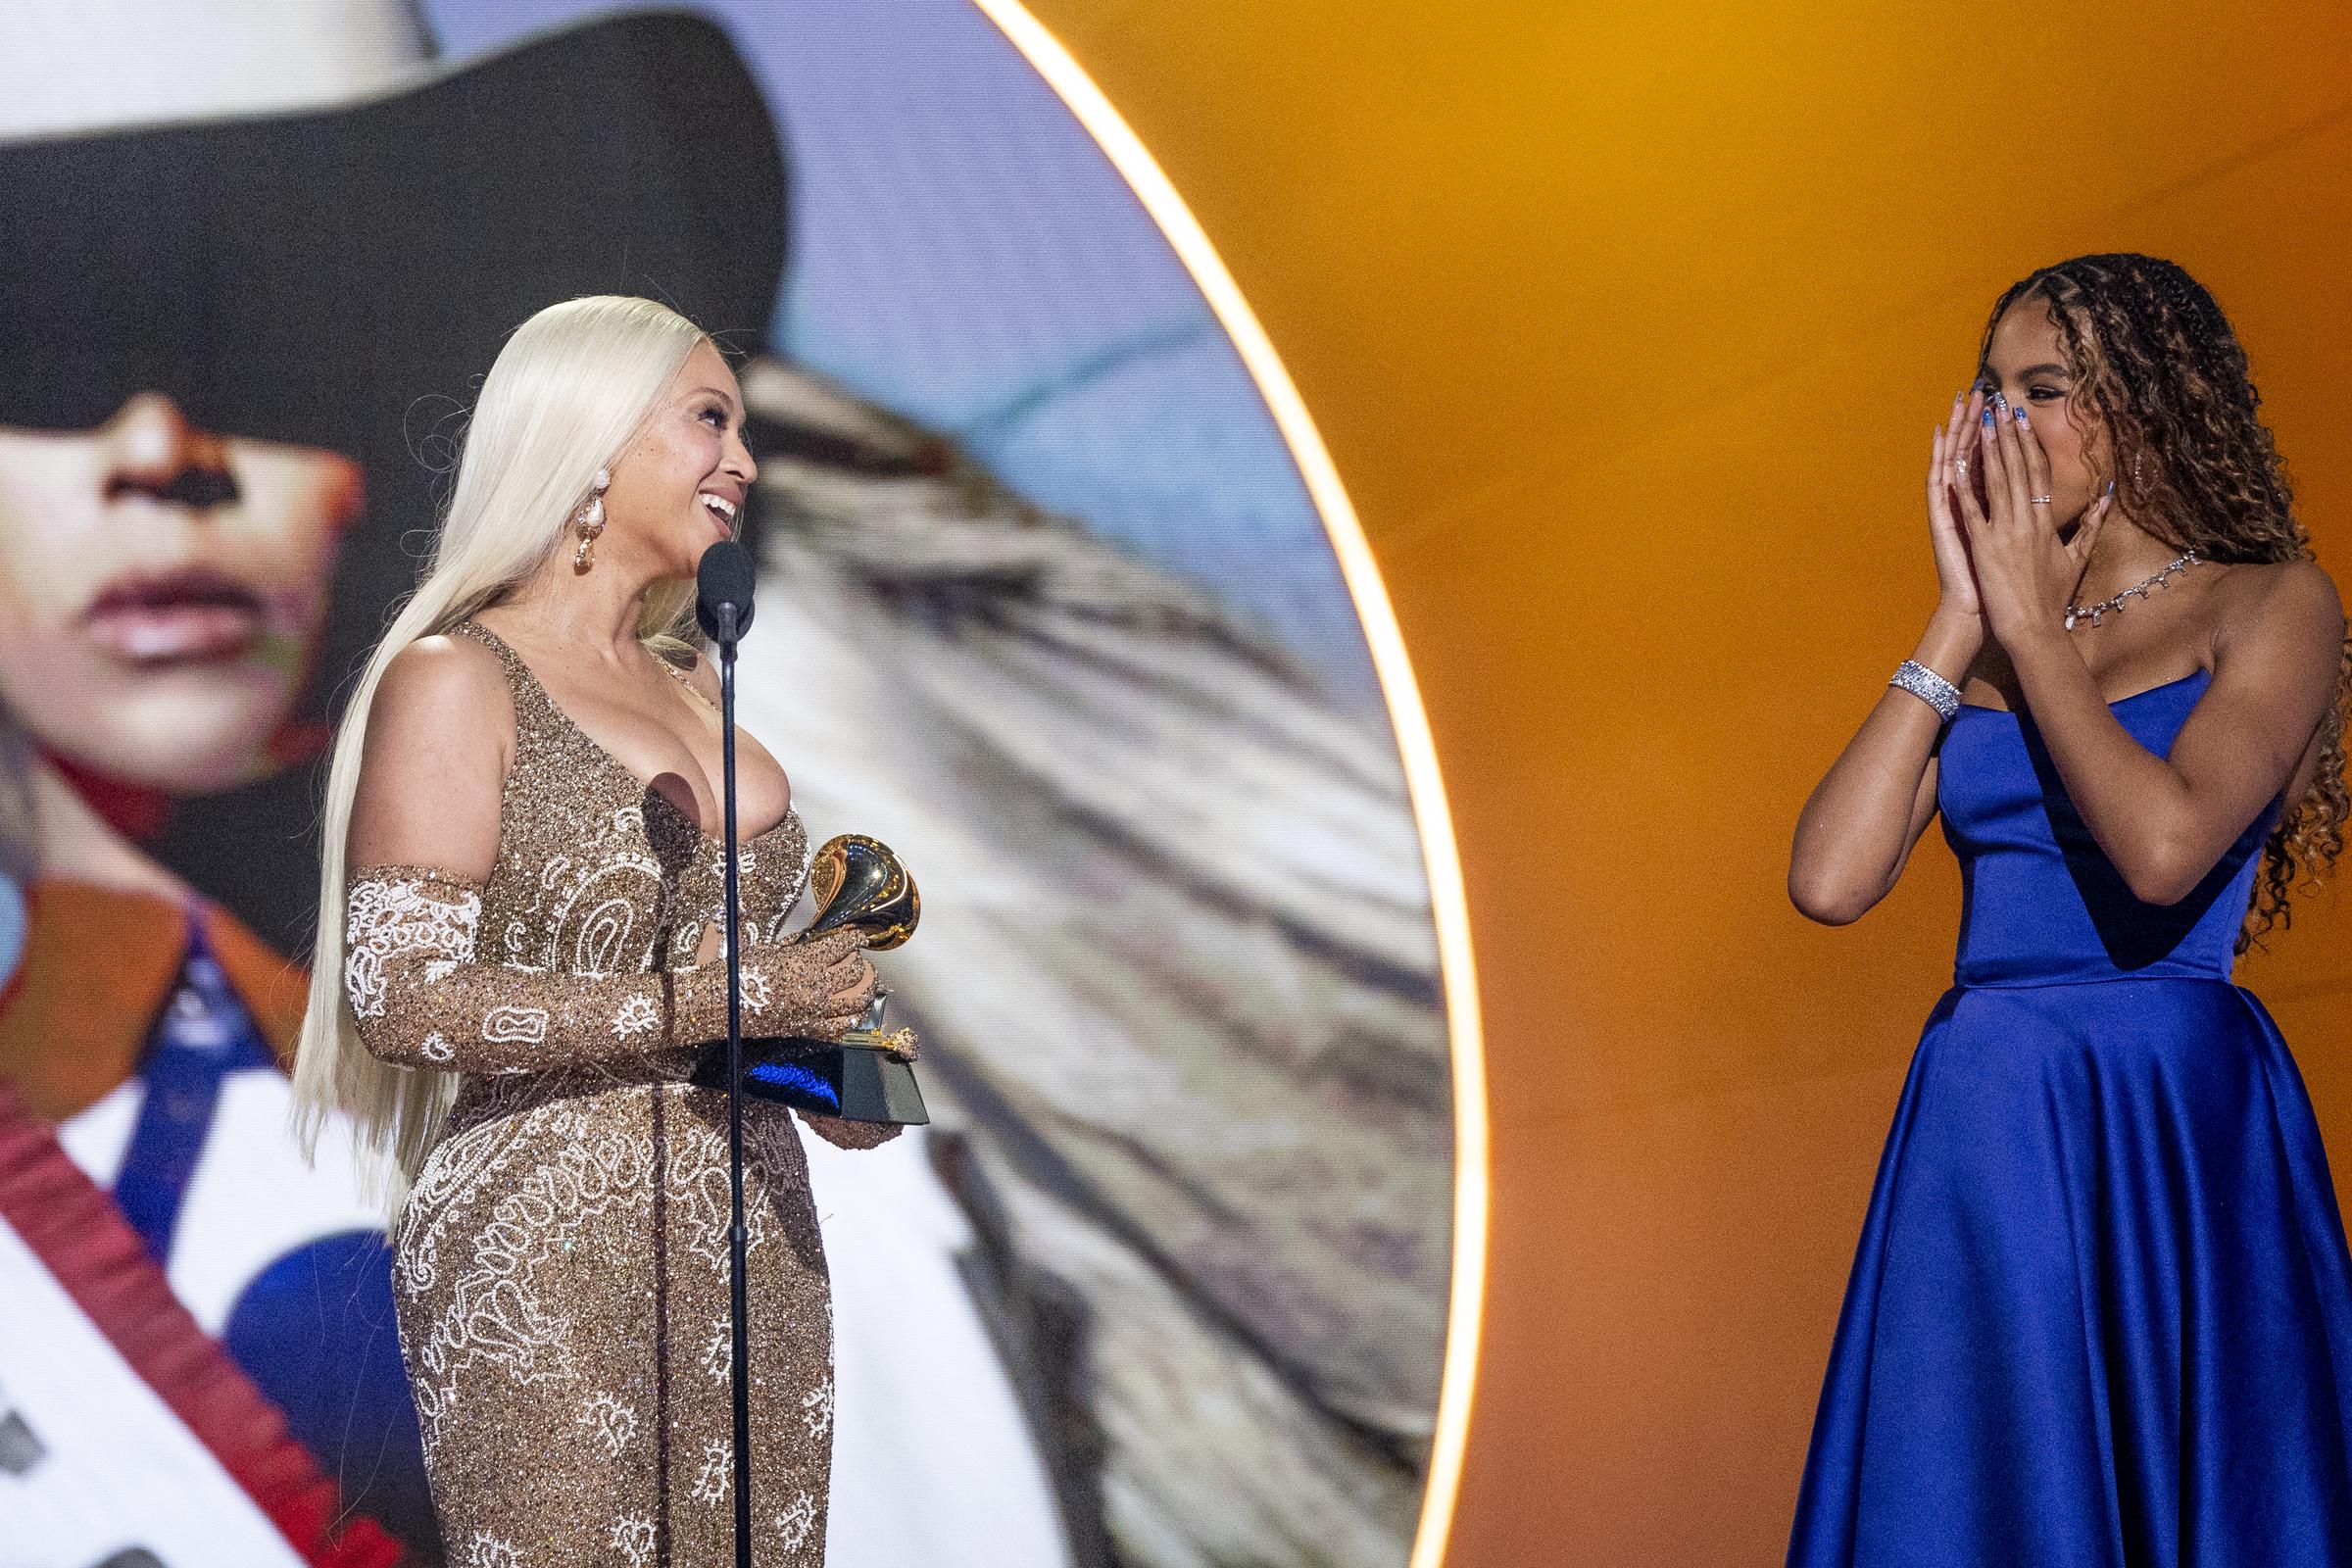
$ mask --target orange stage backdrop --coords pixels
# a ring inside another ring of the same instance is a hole
[[[2212,285],[2243,334],[2325,562],[2352,592],[2352,325],[2341,299],[2352,221],[2352,33],[2335,5],[1988,7],[1570,4],[1030,0],[1151,147],[1208,230],[1297,378],[1362,514],[1428,701],[1465,858],[1488,1029],[1497,1188],[1486,1344],[1451,1564],[1753,1565],[1779,1561],[1822,1367],[1876,1156],[1919,1025],[1947,977],[1958,881],[1938,839],[1867,922],[1836,933],[1803,923],[1782,893],[1787,839],[1803,795],[1914,640],[1934,590],[1916,495],[1930,428],[1969,373],[1983,313],[1999,287],[2038,263],[2090,249],[2169,254]],[[2328,894],[2244,968],[2296,1046],[2343,1177],[2352,1160],[2352,906]]]

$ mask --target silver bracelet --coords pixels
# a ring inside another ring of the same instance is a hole
[[[1961,703],[1961,694],[1958,688],[1931,669],[1915,661],[1905,660],[1887,683],[1911,693],[1930,704],[1945,722],[1956,714]]]

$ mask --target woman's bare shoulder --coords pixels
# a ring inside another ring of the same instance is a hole
[[[2340,594],[2331,576],[2315,560],[2234,564],[2214,587],[2214,600],[2219,613],[2217,631],[2223,639],[2264,638],[2282,634],[2336,642],[2343,637],[2345,616]]]
[[[450,633],[438,633],[416,639],[393,654],[379,681],[374,700],[377,709],[387,705],[434,710],[507,706],[505,671],[492,649],[472,638]]]
[[[502,780],[511,756],[514,720],[503,669],[494,652],[471,638],[434,634],[400,649],[387,663],[369,708],[362,761],[353,807],[348,852],[355,865],[385,863],[435,865],[471,877],[486,876],[495,855]]]
[[[2223,676],[2234,671],[2254,688],[2274,693],[2300,692],[2317,702],[2335,689],[2343,654],[2347,622],[2338,591],[2331,577],[2314,561],[2235,564],[2214,586],[2212,643],[2215,671]]]
[[[491,738],[502,757],[514,733],[513,706],[504,669],[496,654],[474,638],[436,633],[410,643],[390,659],[375,690],[368,718],[368,741],[371,753],[382,743],[443,752]]]
[[[2232,564],[2214,591],[2232,608],[2331,609],[2340,613],[2341,600],[2332,576],[2314,559]]]

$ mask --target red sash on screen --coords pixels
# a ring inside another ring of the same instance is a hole
[[[0,1086],[0,1296],[28,1331],[0,1336],[0,1464],[27,1511],[24,1534],[68,1551],[95,1548],[90,1559],[142,1545],[166,1563],[218,1558],[227,1538],[246,1538],[275,1553],[248,1560],[377,1568],[399,1561],[400,1549],[371,1520],[344,1514],[336,1489],[286,1432],[283,1418],[178,1303],[141,1240],[113,1202],[63,1152],[49,1128]],[[119,1468],[124,1454],[162,1457],[131,1479]]]

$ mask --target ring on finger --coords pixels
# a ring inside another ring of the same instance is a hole
[[[2052,498],[2048,495],[2029,497],[2029,504],[2036,506],[2046,506],[2052,504]]]

